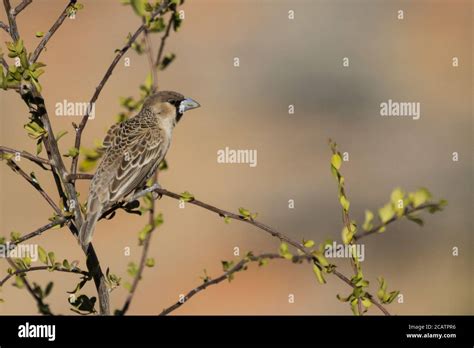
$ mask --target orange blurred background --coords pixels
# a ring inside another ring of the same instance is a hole
[[[339,239],[342,226],[336,184],[330,173],[328,137],[335,139],[351,159],[342,166],[353,218],[362,224],[365,208],[375,210],[387,201],[393,188],[400,186],[410,191],[425,185],[436,197],[450,201],[444,212],[426,216],[424,228],[406,221],[394,223],[384,234],[365,239],[364,275],[371,281],[371,292],[377,292],[377,276],[384,275],[390,289],[400,289],[405,301],[388,306],[394,314],[473,314],[472,241],[472,1],[302,1],[198,0],[184,3],[185,18],[181,29],[167,40],[166,53],[175,52],[178,59],[159,76],[160,89],[176,90],[199,101],[202,107],[185,115],[174,132],[173,144],[168,154],[169,170],[161,174],[161,186],[177,193],[187,190],[206,202],[234,212],[241,206],[260,213],[257,218],[296,239]],[[153,235],[150,256],[156,259],[156,266],[145,270],[129,314],[157,314],[200,283],[204,268],[211,277],[222,273],[221,260],[234,260],[234,246],[240,248],[242,258],[246,252],[276,252],[280,241],[251,226],[234,221],[227,225],[216,215],[191,204],[180,210],[177,200],[164,197],[156,205],[166,221]],[[47,64],[41,83],[55,132],[66,130],[70,133],[60,140],[62,154],[73,145],[72,117],[54,117],[55,103],[64,101],[87,102],[129,32],[135,32],[141,20],[127,7],[114,0],[83,0],[84,7],[73,20],[68,18],[49,43],[39,60]],[[263,269],[254,264],[231,281],[206,289],[173,313],[177,314],[352,314],[348,305],[337,300],[336,294],[347,295],[351,290],[335,277],[328,276],[328,284],[319,286],[308,264],[296,265],[276,259]],[[0,167],[0,235],[7,236],[14,230],[26,234],[47,223],[53,211],[25,181],[2,163]],[[126,264],[139,261],[142,249],[137,244],[137,233],[147,222],[147,218],[119,212],[113,220],[99,222],[93,240],[103,266],[130,282]],[[129,50],[130,66],[118,65],[96,104],[96,118],[89,122],[83,136],[83,146],[91,148],[96,140],[101,140],[120,110],[119,96],[136,96],[148,70],[147,58]],[[27,108],[15,92],[0,92],[0,145],[35,152],[35,142],[26,136]],[[18,25],[26,47],[32,51],[39,41],[34,34],[38,31],[47,31],[64,7],[66,0],[35,1],[18,16]],[[79,277],[64,273],[32,272],[28,277],[44,286],[50,279],[56,283],[48,300],[54,313],[70,314],[66,291],[74,289]],[[85,269],[85,259],[74,237],[65,229],[48,231],[34,241],[48,250],[54,250],[58,259],[78,260]],[[0,314],[35,314],[38,310],[27,292],[6,284],[1,292]],[[421,102],[421,120],[380,117],[379,104],[387,99]],[[216,163],[218,149],[258,149],[258,166]],[[45,190],[58,200],[51,177],[24,159],[20,164],[27,172],[34,171]],[[122,287],[111,293],[112,308],[120,308],[128,292]],[[77,182],[82,200],[86,200],[88,181]],[[341,270],[350,275],[348,260],[335,260]],[[92,283],[83,289],[90,297],[96,293]],[[156,53],[160,40],[159,33],[152,38]],[[350,67],[342,67],[343,56],[350,58]],[[397,20],[397,10],[404,10],[405,19]],[[452,67],[452,57],[459,57],[459,67]],[[459,162],[452,162],[452,152],[459,152]],[[295,115],[288,115],[289,104],[295,105]],[[288,199],[295,200],[295,209],[288,209]],[[459,256],[452,257],[452,247],[459,247]],[[233,67],[234,57],[240,58],[240,68]],[[294,10],[295,20],[288,20],[288,10]],[[8,36],[2,31],[2,51]],[[124,256],[125,247],[131,247],[131,256]],[[296,302],[289,304],[288,295],[293,294]],[[7,263],[0,259],[1,269],[7,269]],[[7,22],[1,7],[0,20]]]

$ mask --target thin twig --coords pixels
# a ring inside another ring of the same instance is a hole
[[[10,265],[12,267],[18,272],[20,271],[20,276],[29,293],[30,293],[37,303],[38,307],[39,308],[46,309],[49,315],[53,315],[53,314],[50,310],[48,305],[44,303],[41,297],[39,297],[32,287],[24,274],[24,270],[20,270],[17,266],[11,259],[7,257],[6,259],[7,261]]]
[[[43,189],[38,182],[20,168],[14,161],[8,159],[7,164],[7,165],[15,172],[19,174],[33,186],[43,197],[58,215],[62,215],[61,211],[54,201]]]
[[[157,72],[154,64],[153,57],[153,50],[151,42],[148,31],[146,28],[144,31],[144,36],[147,48],[147,55],[151,72],[152,76],[152,88],[151,86],[152,93],[156,91],[157,89]]]
[[[242,216],[216,207],[198,200],[192,199],[187,203],[199,206],[203,208],[216,213],[220,216],[248,223],[256,227],[265,231],[274,237],[276,237],[300,250],[305,256],[312,259],[313,262],[321,267],[318,261],[304,245],[298,242],[293,240],[284,234],[275,230],[271,227],[253,219]],[[161,188],[155,188],[153,191],[162,195],[170,197],[178,200],[182,200],[182,196]],[[332,273],[353,288],[356,287],[350,280],[338,271],[334,270]]]
[[[151,206],[149,212],[149,224],[151,227],[150,231],[147,234],[143,242],[143,248],[139,266],[131,287],[130,291],[120,312],[121,315],[125,315],[128,310],[132,300],[134,296],[143,272],[145,267],[152,235],[156,227],[155,220],[155,200],[151,200]],[[153,182],[157,183],[158,172],[155,172],[154,178]]]
[[[164,35],[162,36],[160,45],[155,63],[155,69],[158,69],[161,63],[165,45],[167,39],[170,33],[170,30],[172,26],[174,21],[174,17],[175,13],[173,11],[170,18]]]
[[[26,158],[39,165],[44,169],[47,169],[42,165],[50,165],[50,164],[49,160],[38,156],[36,156],[26,151],[13,149],[8,147],[2,146],[0,146],[0,154],[4,153],[19,154],[21,158],[22,157]]]
[[[19,40],[19,34],[15,16],[14,16],[12,8],[9,0],[3,0],[5,11],[8,18],[9,24],[9,33],[15,43]]]
[[[13,248],[17,246],[19,244],[27,240],[40,235],[44,232],[64,223],[68,220],[67,218],[62,216],[57,218],[53,221],[39,228],[34,231],[27,234],[14,241],[8,242],[9,248]]]
[[[103,88],[112,74],[116,66],[120,60],[127,51],[136,40],[141,33],[145,30],[146,26],[142,24],[129,39],[125,46],[120,49],[117,53],[111,64],[104,75],[99,84],[96,88],[94,93],[90,101],[89,100],[89,105],[93,105],[97,100]],[[80,149],[82,133],[87,123],[89,115],[90,109],[89,107],[87,111],[83,117],[79,125],[75,130],[76,131],[75,142],[75,148]],[[165,0],[151,15],[151,20],[155,19],[157,16],[161,15],[162,11],[166,9],[169,4],[169,0]],[[72,159],[70,174],[76,174],[77,170],[78,156],[77,156]]]
[[[409,215],[414,212],[426,209],[434,208],[439,207],[439,204],[433,203],[425,203],[415,208],[411,207],[406,207],[403,212],[401,216],[396,215],[384,223],[382,223],[375,227],[367,231],[365,231],[354,236],[354,240],[358,241],[364,238],[373,234],[377,234],[381,228],[400,219],[402,217]]]
[[[0,22],[0,28],[4,30],[8,33],[10,33],[10,29],[8,25],[1,21]]]
[[[204,279],[203,283],[191,290],[179,300],[172,305],[164,309],[159,315],[166,315],[174,311],[180,307],[192,297],[203,290],[204,290],[210,286],[218,284],[225,280],[230,278],[233,274],[238,272],[244,269],[246,264],[263,260],[264,259],[284,259],[281,255],[273,253],[266,253],[256,256],[250,255],[245,258],[241,260],[236,264],[217,278],[208,278]],[[313,259],[305,255],[297,255],[293,257],[292,261],[296,263],[300,262],[302,260],[306,260],[310,261]]]
[[[78,0],[70,0],[68,4],[62,12],[54,24],[44,36],[36,48],[30,59],[30,64],[36,62],[36,61],[48,42],[57,30],[68,16],[67,10],[70,6],[75,4]]]
[[[9,66],[5,59],[1,56],[0,57],[0,63],[7,72],[9,70]]]
[[[52,268],[49,266],[34,266],[27,269],[18,269],[12,273],[11,273],[6,276],[1,280],[0,281],[0,286],[2,286],[11,278],[16,275],[18,275],[30,272],[37,271],[45,270],[49,270]],[[86,276],[89,277],[89,273],[86,271],[82,270],[78,268],[67,269],[63,267],[59,267],[61,268],[55,268],[54,271],[57,271],[67,273],[81,274]]]
[[[24,0],[14,9],[13,14],[15,16],[16,16],[22,11],[30,4],[31,4],[33,0]]]

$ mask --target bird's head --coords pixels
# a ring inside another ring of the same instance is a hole
[[[149,109],[153,113],[162,119],[171,120],[178,122],[186,111],[199,107],[201,105],[193,99],[185,97],[179,93],[171,91],[161,91],[151,95],[144,101],[143,108]]]

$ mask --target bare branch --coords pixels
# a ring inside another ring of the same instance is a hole
[[[62,215],[62,212],[51,197],[45,192],[38,182],[20,168],[15,162],[11,160],[7,160],[7,165],[15,172],[19,174],[33,186],[43,197],[54,210],[58,215]]]
[[[5,22],[0,21],[0,28],[4,30],[8,33],[10,33],[10,29],[9,26],[4,23]]]
[[[211,278],[204,279],[203,283],[195,288],[191,290],[186,294],[182,300],[177,302],[163,310],[159,315],[166,315],[174,311],[180,307],[192,297],[198,293],[213,285],[216,285],[227,279],[229,279],[233,274],[243,270],[245,267],[245,265],[251,262],[258,262],[264,259],[284,259],[281,255],[273,253],[267,253],[256,256],[250,255],[245,258],[241,260],[231,268],[218,277],[213,279]],[[298,256],[294,256],[292,261],[296,263],[305,260],[311,261],[313,259],[305,255]]]
[[[0,56],[0,63],[7,72],[9,68],[8,64],[2,56]]]
[[[51,38],[67,17],[68,15],[67,10],[70,6],[75,4],[78,0],[70,0],[68,5],[66,7],[62,12],[56,21],[53,25],[45,35],[36,48],[30,59],[30,63],[35,63],[42,51],[45,47],[48,42]]]
[[[120,313],[121,315],[125,315],[128,310],[137,288],[146,264],[146,261],[148,253],[151,240],[152,234],[156,227],[154,215],[155,213],[155,202],[156,201],[152,200],[151,205],[149,212],[149,224],[151,228],[150,232],[145,236],[143,243],[143,248],[140,262],[138,270],[136,275],[133,281],[132,286]],[[154,176],[154,182],[157,183],[158,172],[156,172]]]
[[[3,0],[4,5],[6,14],[8,18],[9,24],[9,32],[14,42],[18,41],[19,39],[19,34],[15,16],[14,17],[13,11],[9,0]]]
[[[16,154],[20,154],[20,156],[28,159],[37,164],[44,169],[48,169],[43,166],[45,165],[50,165],[50,164],[49,160],[38,156],[36,156],[26,151],[18,150],[3,146],[0,146],[0,154],[7,153]]]
[[[119,50],[116,55],[96,89],[88,105],[94,104],[97,100],[103,88],[112,74],[116,66],[120,60],[127,51],[136,40],[141,33],[145,30],[146,27],[143,23],[135,32],[130,38],[124,47]],[[90,110],[88,110],[82,119],[80,124],[76,129],[75,148],[80,149],[82,133],[87,123],[89,115]],[[169,4],[169,0],[164,0],[160,6],[151,15],[151,20],[152,20],[161,15],[162,11],[166,9]],[[78,156],[77,156],[72,159],[71,168],[70,170],[71,174],[76,174],[77,170]]]
[[[8,243],[9,247],[9,248],[13,248],[17,245],[27,240],[40,235],[44,232],[64,223],[68,220],[66,217],[58,217],[58,218],[51,222],[37,229],[36,230],[21,237],[18,240],[12,241]]]
[[[169,21],[164,35],[162,36],[160,45],[155,63],[155,69],[158,69],[161,63],[165,45],[167,39],[170,33],[170,30],[173,24],[174,20],[174,12],[172,13]]]
[[[31,4],[33,0],[23,0],[13,11],[13,15],[16,16],[22,11],[30,4]]]

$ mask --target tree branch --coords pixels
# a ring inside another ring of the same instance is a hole
[[[139,266],[137,273],[132,284],[132,286],[120,313],[120,315],[125,315],[128,310],[132,300],[134,296],[146,264],[146,261],[151,241],[152,234],[156,227],[155,220],[155,200],[151,200],[151,206],[149,212],[149,224],[151,227],[150,231],[147,234],[143,242],[143,248]],[[157,183],[158,173],[159,172],[155,172],[153,182]]]
[[[166,39],[167,39],[170,33],[170,30],[173,24],[174,20],[174,12],[173,12],[168,23],[166,30],[164,35],[162,36],[160,45],[155,63],[155,69],[158,69],[162,60],[162,56],[163,56]]]
[[[19,244],[27,240],[40,235],[44,232],[57,226],[60,225],[64,224],[68,219],[65,217],[58,217],[58,218],[51,222],[37,229],[36,230],[21,237],[18,240],[12,241],[8,243],[9,247],[9,248],[13,248],[17,246]]]
[[[210,286],[218,284],[225,280],[230,278],[233,274],[245,269],[246,264],[263,260],[264,259],[284,259],[281,255],[274,253],[267,253],[256,256],[249,255],[245,258],[241,260],[236,264],[228,270],[218,277],[213,279],[209,278],[204,279],[203,283],[195,288],[191,290],[185,295],[183,299],[178,301],[172,305],[164,309],[159,315],[165,315],[169,314],[174,311],[180,307],[192,297]],[[292,261],[296,263],[305,260],[311,261],[313,259],[305,255],[301,255],[297,256],[293,256]]]
[[[145,30],[146,26],[142,24],[129,39],[125,46],[120,49],[113,60],[99,84],[96,88],[94,93],[88,105],[94,104],[97,100],[103,88],[112,74],[116,66],[120,60],[127,51],[136,40],[141,33]],[[78,127],[75,127],[76,134],[75,141],[75,148],[80,149],[82,133],[87,123],[89,115],[90,107],[86,113],[83,117]],[[161,15],[161,12],[167,8],[169,4],[169,0],[164,0],[160,6],[151,15],[151,20],[155,19],[157,16]],[[70,170],[71,174],[76,174],[77,170],[78,156],[77,156],[72,159],[71,168]]]
[[[251,218],[247,219],[243,216],[227,211],[195,199],[192,199],[187,203],[199,206],[203,208],[216,213],[220,216],[248,223],[270,234],[271,236],[276,237],[285,242],[293,246],[297,249],[301,251],[303,255],[311,259],[313,263],[320,266],[318,261],[304,245],[294,240],[266,225]],[[162,195],[170,197],[178,200],[182,200],[182,196],[161,188],[153,188],[153,191]],[[346,277],[335,269],[328,273],[333,274],[353,288],[356,286]],[[373,296],[366,292],[369,297],[373,300]],[[384,314],[388,314],[388,311],[384,309]],[[147,192],[147,189],[143,190]]]
[[[6,14],[8,18],[9,24],[9,32],[14,42],[17,42],[19,39],[19,34],[15,16],[13,13],[14,10],[12,10],[11,5],[9,0],[3,0],[4,5]]]
[[[157,89],[157,72],[154,65],[153,56],[153,51],[151,41],[147,29],[145,29],[144,32],[144,36],[147,48],[147,55],[151,72],[152,76],[152,93],[156,91]]]
[[[31,268],[21,270],[17,268],[14,272],[9,274],[3,278],[0,282],[0,287],[4,285],[9,279],[16,275],[20,275],[25,273],[43,270],[48,270],[52,267],[48,266],[35,266],[33,267],[29,267]],[[71,273],[85,275],[85,276],[89,277],[89,273],[83,270],[77,268],[71,269],[67,269],[63,267],[59,268],[55,268],[54,271],[64,272],[65,273]]]
[[[5,22],[0,21],[0,28],[7,32],[8,33],[10,33],[10,30],[9,26],[4,23]]]
[[[20,154],[20,156],[28,159],[33,162],[37,164],[44,169],[48,169],[43,166],[45,165],[51,165],[48,159],[42,158],[38,156],[36,156],[26,151],[24,151],[18,150],[3,146],[0,146],[0,154],[6,153],[15,154]]]
[[[16,16],[28,6],[28,5],[32,3],[32,0],[23,0],[13,11],[13,15]]]
[[[28,291],[30,293],[37,303],[39,309],[42,309],[50,315],[54,315],[53,314],[50,310],[48,305],[43,302],[42,298],[38,296],[26,278],[25,274],[25,270],[20,270],[17,266],[11,259],[7,257],[6,259],[10,266],[20,273],[20,276]]]
[[[7,165],[15,172],[19,174],[33,186],[43,197],[58,215],[62,215],[62,212],[51,197],[46,193],[40,185],[39,182],[34,179],[20,168],[15,162],[11,160],[7,160]]]
[[[358,241],[364,238],[373,234],[377,234],[381,228],[389,224],[401,219],[401,218],[411,214],[412,213],[426,209],[435,208],[439,207],[439,204],[433,203],[426,203],[414,208],[406,207],[404,210],[402,215],[400,216],[395,215],[390,219],[386,222],[379,225],[367,231],[365,231],[359,234],[354,236],[354,240]]]
[[[56,21],[46,34],[44,36],[36,48],[30,59],[30,64],[36,62],[36,61],[48,42],[51,38],[67,17],[68,16],[67,11],[67,10],[70,6],[75,4],[78,0],[70,0],[68,4],[64,10],[62,12]]]

